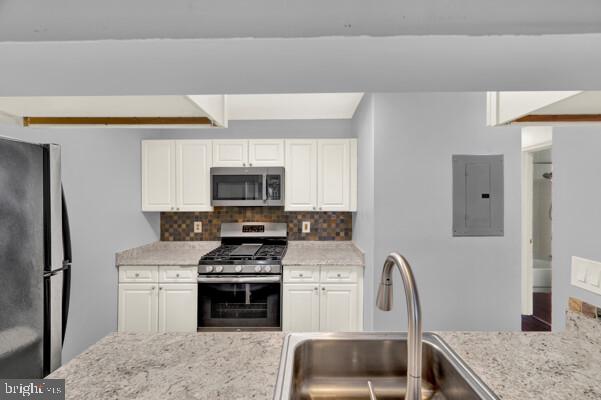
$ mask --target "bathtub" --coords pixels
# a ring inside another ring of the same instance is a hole
[[[551,269],[551,261],[549,260],[533,259],[533,292],[551,292],[551,284],[552,280]]]

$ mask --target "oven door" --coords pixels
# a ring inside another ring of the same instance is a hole
[[[226,167],[211,168],[211,202],[213,206],[276,206],[284,204],[284,168],[248,168]]]
[[[281,297],[282,288],[280,275],[275,276],[199,276],[198,281],[198,331],[259,330],[281,330]]]

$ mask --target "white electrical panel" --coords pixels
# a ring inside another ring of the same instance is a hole
[[[576,286],[591,292],[601,295],[601,262],[591,260],[573,256],[571,264],[571,282],[573,286]]]

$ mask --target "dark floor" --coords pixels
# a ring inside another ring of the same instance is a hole
[[[534,293],[533,300],[533,315],[522,315],[522,331],[526,332],[537,331],[551,331],[551,293]]]

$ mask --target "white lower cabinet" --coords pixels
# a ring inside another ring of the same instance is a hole
[[[320,300],[319,325],[321,331],[341,331],[345,332],[358,330],[358,293],[357,284],[322,284]]]
[[[159,301],[158,332],[185,332],[196,331],[197,327],[197,284],[184,284],[175,283],[171,284],[159,284]]]
[[[283,297],[283,310],[282,314],[284,331],[307,332],[319,331],[320,318],[319,291],[319,284],[284,284]]]
[[[160,267],[152,266],[145,267],[141,266],[121,266],[120,273],[118,308],[118,330],[128,332],[195,332],[197,328],[197,283],[191,283],[190,275],[196,277],[196,267],[186,267],[170,266]],[[146,279],[150,275],[157,281],[149,283],[136,281]]]
[[[156,332],[158,317],[158,303],[157,288],[158,284],[132,283],[119,283],[118,331],[137,332]]]
[[[362,287],[363,283],[362,267],[321,267],[317,266],[289,267],[284,266],[284,275],[283,304],[282,318],[284,331],[301,332],[315,331],[332,332],[342,332],[357,331],[362,329]],[[315,283],[305,283],[309,276]]]

